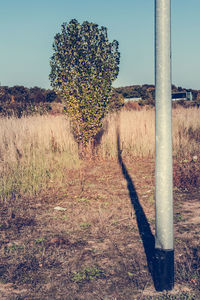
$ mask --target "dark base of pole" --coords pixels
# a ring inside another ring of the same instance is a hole
[[[155,249],[154,264],[154,272],[153,276],[154,278],[154,284],[156,291],[171,290],[173,289],[174,285],[174,250],[167,250]]]

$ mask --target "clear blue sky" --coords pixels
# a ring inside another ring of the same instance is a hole
[[[108,34],[110,42],[114,39],[118,40],[121,54],[120,71],[117,80],[112,84],[116,87],[138,84],[150,84],[154,83],[154,0],[52,0],[0,0],[0,79],[1,85],[23,85],[27,87],[39,86],[45,88],[50,88],[48,76],[50,72],[49,59],[52,54],[52,45],[55,34],[60,31],[61,24],[75,18],[81,23],[86,20],[108,27]],[[195,89],[200,89],[200,0],[171,0],[172,4],[172,80],[175,85]]]

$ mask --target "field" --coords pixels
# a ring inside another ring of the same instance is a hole
[[[80,159],[79,150],[70,131],[70,124],[64,115],[24,117],[20,119],[10,118],[0,118],[0,199],[1,203],[0,212],[0,299],[28,299],[98,300],[167,299],[200,299],[200,262],[199,229],[200,221],[198,211],[200,207],[199,195],[200,187],[200,110],[196,108],[175,108],[173,114],[174,201],[175,261],[175,289],[171,292],[155,292],[147,261],[149,251],[154,247],[154,164],[155,158],[154,135],[154,111],[145,109],[138,111],[123,111],[117,114],[109,115],[105,120],[103,128],[97,139],[95,149],[88,149],[84,159]]]

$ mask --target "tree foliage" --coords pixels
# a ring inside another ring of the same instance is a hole
[[[62,98],[71,121],[74,135],[78,143],[85,144],[96,136],[102,125],[103,118],[108,109],[112,91],[112,81],[116,79],[119,71],[119,61],[120,55],[118,49],[118,41],[109,42],[106,27],[100,27],[96,24],[86,21],[79,25],[78,20],[72,19],[69,24],[65,23],[61,26],[61,32],[55,35],[53,46],[53,55],[50,60],[51,72],[49,76],[51,84],[54,89]]]
[[[38,87],[29,88],[22,86],[15,86],[11,87],[5,86],[0,86],[0,116],[14,116],[19,117],[36,114],[43,114],[47,113],[51,111],[51,102],[60,102],[59,98],[54,91]]]

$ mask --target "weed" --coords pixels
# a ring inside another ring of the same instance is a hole
[[[38,244],[43,244],[46,240],[46,238],[42,237],[40,238],[35,239],[35,243]]]
[[[115,220],[112,221],[112,225],[118,225],[118,220],[113,219]]]
[[[63,193],[62,195],[63,197],[67,197],[69,195],[67,193]]]
[[[154,204],[155,202],[155,195],[154,194],[150,196],[149,199],[148,199],[150,204]]]
[[[88,203],[90,200],[87,198],[83,197],[81,198],[76,198],[77,201],[81,203]]]
[[[98,249],[94,248],[92,248],[91,251],[93,253],[97,253]]]
[[[5,246],[4,250],[5,248],[5,252],[10,252],[19,250],[23,250],[24,248],[24,246],[23,245],[19,245],[14,243],[10,246]]]
[[[183,216],[179,213],[181,212],[178,212],[176,213],[174,218],[175,222],[179,222],[183,221]]]
[[[128,275],[131,280],[134,276],[134,273],[128,272]]]
[[[83,223],[82,224],[81,222],[80,227],[85,230],[90,228],[91,226],[92,225],[86,222]]]
[[[77,283],[81,283],[85,281],[89,281],[104,277],[105,277],[104,271],[97,266],[90,266],[92,267],[87,267],[79,272],[73,274],[72,281],[76,282]]]
[[[71,181],[68,182],[68,183],[70,186],[75,184],[75,180]]]
[[[69,217],[65,215],[58,215],[56,216],[52,216],[52,219],[57,220],[64,220],[64,221],[69,219]]]

